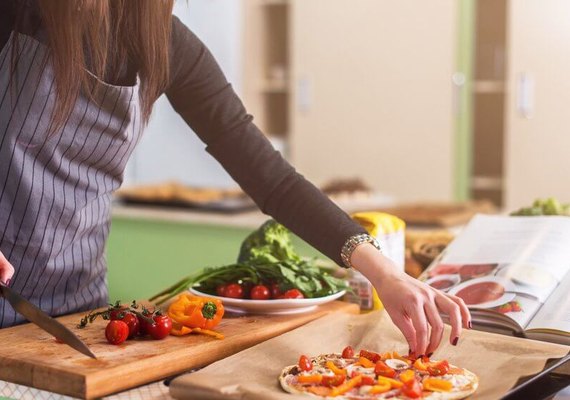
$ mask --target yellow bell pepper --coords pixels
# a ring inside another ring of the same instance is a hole
[[[377,385],[372,386],[369,392],[371,394],[379,394],[384,393],[390,390],[392,388],[391,387],[390,383],[386,382],[382,382],[381,384],[380,380]]]
[[[221,320],[224,314],[224,308],[222,302],[218,299],[195,296],[186,293],[181,295],[168,307],[168,316],[175,322],[192,329],[197,328],[210,330],[217,326]]]
[[[335,365],[333,361],[330,360],[326,362],[326,367],[332,371],[335,375],[346,375],[346,370],[338,367]]]
[[[406,383],[415,379],[415,374],[413,370],[406,370],[399,375],[399,379],[403,382]]]
[[[378,383],[383,385],[387,384],[393,389],[401,388],[403,385],[403,383],[395,379],[390,378],[381,376],[378,376]]]
[[[428,391],[437,392],[447,392],[451,391],[452,387],[453,387],[451,382],[446,380],[434,378],[426,378],[423,382],[423,389]]]
[[[329,396],[334,397],[341,395],[349,391],[360,384],[362,380],[362,375],[357,375],[356,377],[352,378],[339,386],[335,387],[331,392]]]

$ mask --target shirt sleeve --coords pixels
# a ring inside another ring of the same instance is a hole
[[[210,52],[200,40],[174,16],[171,49],[171,75],[166,94],[174,108],[207,146],[207,150],[254,201],[263,212],[269,215],[337,263],[343,266],[340,254],[342,246],[348,238],[366,231],[294,169],[271,144],[256,126]]]

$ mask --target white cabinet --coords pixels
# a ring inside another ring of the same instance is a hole
[[[456,37],[457,9],[455,0],[436,0],[425,2],[410,0],[287,0],[276,2],[246,0],[245,47],[245,86],[246,104],[266,132],[284,137],[288,147],[288,157],[300,171],[317,184],[339,177],[361,177],[375,188],[403,200],[422,199],[452,199],[454,180],[454,133],[452,81],[456,60]],[[284,70],[284,80],[278,79],[280,68]]]
[[[517,0],[509,2],[508,39],[508,79],[506,112],[505,195],[505,204],[510,209],[531,203],[535,197],[555,196],[564,201],[570,201],[570,2],[566,0]]]

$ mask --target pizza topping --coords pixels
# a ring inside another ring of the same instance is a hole
[[[302,371],[311,371],[313,366],[312,365],[312,364],[308,357],[304,355],[301,355],[298,363],[299,367]]]
[[[330,393],[330,397],[335,397],[343,394],[349,391],[354,388],[361,383],[362,377],[363,376],[359,375],[353,378],[352,378],[341,385],[337,387],[334,388]]]
[[[376,363],[374,371],[376,375],[392,378],[396,377],[397,374],[395,370],[387,365],[384,361],[380,360]]]
[[[400,380],[405,383],[415,379],[415,373],[413,370],[409,369],[400,374],[399,377]]]
[[[353,374],[352,377],[361,376],[362,376],[361,383],[357,386],[371,386],[375,384],[376,383],[375,378],[374,376],[357,374]]]
[[[321,384],[328,387],[335,387],[340,385],[344,383],[346,378],[346,375],[335,375],[331,376],[322,376],[322,379]]]
[[[352,347],[351,346],[347,346],[342,352],[342,358],[354,358],[354,351]]]
[[[445,360],[435,363],[428,363],[427,368],[428,373],[432,376],[441,376],[447,374],[450,368],[449,364],[447,360]]]
[[[321,383],[323,379],[323,375],[319,374],[315,374],[311,375],[299,375],[297,379],[299,383],[304,384],[319,384]]]
[[[361,365],[365,368],[373,368],[375,367],[375,363],[369,359],[361,356],[358,361],[357,364]]]
[[[398,370],[403,370],[408,368],[408,363],[405,362],[399,359],[395,359],[392,358],[385,360],[386,365],[387,365],[393,369]]]
[[[382,358],[380,354],[373,352],[365,350],[361,350],[359,354],[359,355],[361,358],[365,358],[375,363],[380,360]]]
[[[401,388],[404,384],[404,383],[395,379],[384,377],[380,376],[379,378],[378,376],[378,384],[389,384],[392,389],[397,389]]]
[[[424,363],[421,358],[419,358],[414,361],[413,366],[416,370],[421,371],[427,371],[427,365],[425,364]]]
[[[420,398],[422,395],[422,388],[416,378],[405,383],[401,389],[402,394],[403,394],[408,397],[413,398]]]
[[[346,376],[346,370],[341,368],[337,367],[333,361],[330,360],[326,362],[326,367],[332,371],[335,375],[339,375]]]
[[[379,394],[384,393],[390,390],[391,390],[391,386],[389,382],[381,382],[379,381],[377,385],[372,386],[368,393],[371,394]]]
[[[425,390],[439,392],[447,392],[452,390],[453,385],[451,381],[435,378],[426,378],[423,382],[423,389]]]

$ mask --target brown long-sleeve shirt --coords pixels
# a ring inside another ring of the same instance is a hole
[[[214,58],[203,44],[178,18],[174,17],[170,49],[170,81],[165,93],[174,108],[207,146],[207,151],[215,157],[247,194],[251,196],[262,211],[271,216],[326,255],[341,265],[340,249],[348,237],[365,231],[314,186],[295,170],[270,143],[257,127],[222,72]],[[14,27],[16,0],[3,0],[0,5],[0,47],[5,46]],[[42,38],[41,22],[35,9],[33,1],[29,2],[28,32],[21,32]],[[134,82],[137,70],[136,65],[129,65],[115,84],[127,85]]]

